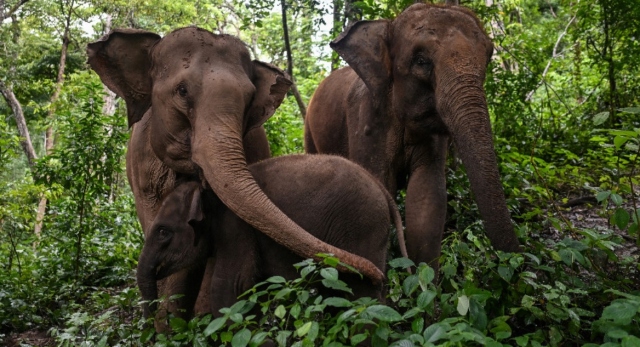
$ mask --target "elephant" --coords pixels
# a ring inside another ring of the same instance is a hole
[[[136,202],[136,210],[146,237],[163,198],[171,192],[181,177],[198,177],[209,185],[226,206],[249,224],[303,257],[313,257],[318,253],[333,253],[345,263],[357,269],[377,283],[382,282],[383,274],[371,261],[321,242],[296,224],[270,201],[258,186],[246,167],[247,163],[270,157],[262,124],[273,114],[286,95],[291,83],[283,71],[273,66],[250,58],[250,54],[242,41],[230,35],[217,35],[196,27],[174,30],[163,38],[152,32],[134,29],[116,29],[87,47],[88,63],[106,86],[126,101],[128,125],[133,127],[127,155],[127,174]],[[161,291],[168,295],[195,291],[205,269],[197,267],[167,278]],[[180,302],[177,307],[192,307],[190,302]]]
[[[495,249],[511,252],[519,252],[519,243],[512,224],[500,179],[483,83],[493,51],[493,44],[473,12],[463,7],[417,3],[408,7],[394,20],[358,21],[329,44],[349,65],[335,71],[322,81],[309,103],[305,124],[305,152],[310,153],[338,154],[361,164],[383,183],[392,194],[406,187],[405,218],[407,249],[410,259],[417,263],[424,262],[437,269],[445,223],[447,202],[445,169],[447,152],[451,139],[466,170],[488,236]]]
[[[205,189],[199,180],[184,180],[163,201],[144,244],[138,264],[137,280],[144,299],[153,303],[144,307],[147,315],[155,310],[153,302],[158,296],[154,286],[157,281],[183,269],[197,267],[211,257],[216,260],[210,283],[210,312],[216,317],[221,315],[219,309],[233,305],[238,296],[269,277],[279,275],[291,280],[297,275],[293,265],[303,259],[266,236],[227,208],[211,190]],[[339,156],[323,155],[291,155],[265,160],[249,165],[248,169],[263,192],[286,214],[299,225],[319,239],[339,248],[368,259],[381,270],[385,268],[389,236],[389,223],[394,221],[402,254],[406,256],[401,217],[393,199],[384,186],[358,165]],[[351,287],[355,298],[367,296],[384,301],[382,284],[372,285],[355,274],[345,274],[344,279]]]

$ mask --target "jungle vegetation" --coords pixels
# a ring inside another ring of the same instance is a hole
[[[134,27],[165,34],[179,27],[194,25],[216,32],[236,35],[246,41],[255,57],[290,71],[296,86],[266,125],[273,156],[303,152],[302,140],[305,106],[319,82],[343,63],[327,46],[348,24],[361,19],[392,18],[412,2],[407,0],[189,0],[7,0],[0,2],[0,302],[0,344],[37,345],[25,332],[38,332],[48,345],[69,346],[215,345],[256,346],[267,337],[284,346],[354,346],[370,336],[373,346],[640,346],[640,200],[638,155],[640,148],[640,3],[636,0],[462,0],[461,4],[475,10],[496,45],[485,85],[504,188],[518,235],[526,250],[520,254],[497,253],[487,241],[464,171],[451,147],[447,172],[449,206],[439,281],[434,283],[434,271],[423,263],[412,275],[403,269],[410,263],[391,250],[387,303],[321,297],[308,285],[339,281],[335,258],[297,264],[302,277],[290,282],[276,276],[245,295],[218,320],[207,316],[188,321],[170,318],[171,333],[156,335],[144,322],[134,273],[143,239],[124,169],[124,155],[129,134],[124,103],[108,92],[86,63],[85,46],[115,27]],[[247,314],[255,306],[261,307],[261,316]],[[338,314],[326,314],[326,307],[337,307]]]

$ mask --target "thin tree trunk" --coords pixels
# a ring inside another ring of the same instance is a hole
[[[5,85],[4,82],[0,81],[0,92],[11,109],[16,120],[19,135],[21,138],[20,142],[28,161],[29,166],[33,167],[37,156],[33,147],[28,129],[22,108],[11,88]]]
[[[293,74],[293,65],[291,48],[290,44],[288,28],[286,11],[287,7],[286,4],[286,0],[281,0],[282,16],[282,21],[287,59],[287,71],[293,83],[291,89],[293,93],[301,113],[303,120],[306,118],[306,105],[302,99],[297,87]]]
[[[65,23],[64,34],[63,33],[61,52],[57,78],[55,88],[50,100],[50,106],[47,117],[52,123],[55,112],[55,103],[58,99],[61,91],[64,80],[64,73],[66,65],[66,59],[70,38],[70,25],[73,6],[73,0],[72,0],[69,7]],[[36,224],[34,230],[37,238],[39,239],[42,230],[43,222],[46,211],[47,198],[43,195],[39,201],[36,219]],[[53,149],[54,145],[54,136],[53,127],[50,123],[46,130],[45,137],[45,149],[46,155],[49,155]]]

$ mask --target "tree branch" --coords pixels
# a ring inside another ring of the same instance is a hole
[[[5,12],[0,13],[0,23],[4,21],[6,19],[10,17],[23,5],[29,1],[30,0],[21,0],[13,6],[9,11],[5,13]]]
[[[21,138],[20,142],[28,161],[29,166],[32,168],[37,157],[31,141],[30,136],[26,122],[22,108],[11,88],[5,85],[4,82],[0,81],[0,92],[11,109],[16,120],[19,135]]]

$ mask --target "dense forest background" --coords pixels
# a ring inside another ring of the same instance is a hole
[[[404,271],[406,260],[392,260],[389,272],[389,298],[385,306],[366,300],[350,302],[318,297],[307,285],[337,275],[328,264],[304,263],[306,277],[289,283],[276,279],[226,312],[225,319],[197,318],[189,322],[172,318],[173,332],[154,337],[156,345],[204,345],[206,341],[237,346],[256,345],[268,335],[282,345],[353,346],[366,337],[360,327],[368,322],[375,346],[489,345],[550,346],[573,345],[640,346],[640,258],[638,157],[640,136],[640,2],[620,0],[467,0],[460,2],[476,12],[496,46],[485,84],[503,182],[517,233],[526,248],[523,254],[506,254],[494,251],[486,240],[464,171],[452,149],[448,169],[449,210],[438,284],[431,269],[423,265],[413,275]],[[104,88],[96,74],[86,65],[85,45],[117,27],[134,27],[165,34],[181,26],[196,25],[216,32],[237,35],[247,43],[255,57],[291,71],[296,86],[266,125],[273,155],[302,152],[302,129],[305,107],[318,83],[342,62],[327,46],[349,23],[361,19],[392,18],[412,2],[404,0],[279,0],[201,0],[176,2],[164,0],[2,0],[0,8],[0,198],[0,344],[91,346],[151,344],[152,331],[143,322],[134,272],[143,240],[124,170],[124,157],[128,136],[124,103]],[[246,315],[251,305],[262,305],[264,317]],[[322,314],[327,305],[340,308],[339,314]]]

